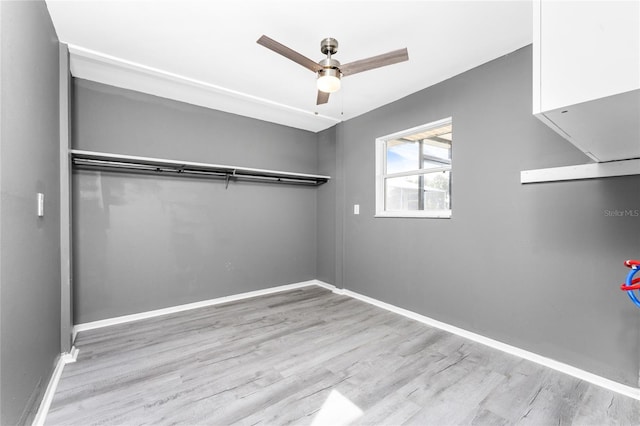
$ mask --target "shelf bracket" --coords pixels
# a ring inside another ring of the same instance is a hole
[[[236,172],[235,168],[232,173],[233,174],[227,173],[225,176],[225,190],[228,189],[229,182],[231,177],[235,177],[236,173]]]

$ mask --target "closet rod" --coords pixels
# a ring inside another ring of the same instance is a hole
[[[302,185],[319,185],[328,181],[330,176],[286,172],[224,165],[180,161],[147,157],[132,156],[80,150],[70,150],[73,165],[79,168],[100,169],[115,169],[142,172],[169,173],[181,175],[221,178],[225,178],[227,182],[231,179],[247,179],[264,182],[304,184]]]

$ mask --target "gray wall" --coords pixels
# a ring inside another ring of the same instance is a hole
[[[0,92],[1,96],[0,149],[0,367],[0,424],[8,425],[30,421],[46,387],[57,356],[60,352],[60,287],[59,232],[58,87],[58,42],[45,3],[41,1],[17,2],[1,1],[0,6]],[[36,212],[36,195],[39,191],[45,194],[44,218],[38,218]]]
[[[78,171],[73,176],[74,194],[74,320],[76,324],[313,279],[316,275],[316,187],[233,181],[226,190],[224,181],[111,172]],[[317,138],[313,133],[185,104],[131,91],[76,79],[74,85],[73,148],[107,152],[309,173],[317,173]]]
[[[520,185],[520,170],[586,163],[586,157],[531,115],[532,49],[527,47],[374,111],[343,123],[337,134],[336,158],[321,159],[331,164],[343,162],[335,174],[343,174],[344,203],[337,194],[336,207],[344,227],[342,263],[344,287],[375,298],[634,386],[638,380],[638,310],[618,288],[627,273],[622,260],[640,256],[640,217],[607,217],[606,210],[640,209],[640,176],[542,184]],[[451,219],[374,218],[374,138],[450,116],[454,124],[452,194],[453,211]],[[332,243],[321,244],[319,258],[331,256]],[[332,222],[320,222],[319,234],[334,232]],[[358,202],[362,214],[354,216],[351,209]],[[322,216],[327,206],[319,205]]]

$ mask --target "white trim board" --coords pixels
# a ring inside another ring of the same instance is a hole
[[[636,175],[640,175],[640,159],[630,159],[626,160],[597,163],[540,169],[521,171],[521,183],[532,183],[577,180],[621,176]]]
[[[149,311],[85,323],[74,325],[73,330],[73,342],[79,332],[101,328],[165,315],[209,306],[217,305],[234,301],[270,294],[316,285],[327,289],[331,291],[335,290],[335,286],[315,280],[308,281],[279,286],[212,299],[180,305]]]
[[[508,344],[483,336],[475,333],[419,314],[360,294],[347,289],[339,289],[334,292],[351,297],[406,317],[457,335],[498,350],[525,359],[596,385],[609,390],[640,401],[640,388],[632,387],[597,375],[578,368]]]
[[[32,426],[43,426],[49,410],[65,365],[76,361],[79,350],[72,346],[70,353],[62,353],[59,357],[51,377],[44,395],[32,424]]]
[[[227,112],[315,132],[331,127],[343,120],[323,114],[317,114],[315,110],[308,110],[277,102],[181,75],[102,53],[69,43],[70,63],[71,74],[75,77],[188,103]]]

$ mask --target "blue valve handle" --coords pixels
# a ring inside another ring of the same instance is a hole
[[[626,279],[625,285],[629,287],[633,285],[633,278],[636,273],[640,270],[637,265],[634,265],[629,272]],[[626,291],[627,294],[634,304],[640,308],[640,301],[635,295],[633,290],[628,290],[630,291]]]

